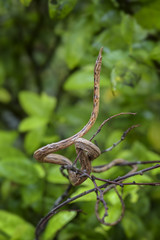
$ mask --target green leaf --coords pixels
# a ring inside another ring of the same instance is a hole
[[[11,237],[10,239],[17,240],[33,240],[34,238],[34,233],[35,229],[34,228],[31,224],[27,222],[17,215],[15,214],[13,214],[3,210],[0,210],[0,231]]]
[[[34,116],[36,117],[32,116],[34,117],[30,117],[23,119],[25,120],[22,120],[19,126],[19,130],[22,132],[26,132],[25,131],[37,129],[43,127],[47,124],[48,121],[49,120],[44,117],[38,117]]]
[[[160,156],[157,154],[147,149],[141,142],[137,141],[135,141],[132,147],[132,150],[131,150],[133,154],[133,155],[135,158],[136,159],[140,161],[155,160],[159,160],[160,158]]]
[[[133,40],[134,32],[134,18],[129,15],[125,14],[122,14],[121,30],[123,38],[124,38],[125,42],[129,45],[131,45]]]
[[[14,147],[9,146],[4,144],[5,145],[1,144],[3,145],[0,145],[0,158],[4,158],[3,159],[7,158],[7,159],[11,157],[11,158],[13,157],[21,159],[25,159],[26,158],[24,153],[23,153],[18,149]]]
[[[0,88],[0,102],[7,103],[9,103],[11,100],[11,96],[9,92],[4,88]]]
[[[121,214],[121,210],[122,212],[121,208],[122,208],[120,203],[116,203],[118,204],[115,204],[111,206],[109,206],[108,211],[108,216],[105,217],[105,222],[110,223],[112,223],[118,220]],[[101,217],[104,215],[104,207],[100,208],[99,209],[99,213]],[[112,227],[110,226],[103,226],[105,225],[101,226],[107,231],[108,230]],[[107,204],[108,206],[108,203]]]
[[[1,189],[1,197],[3,201],[6,200],[7,202],[9,195],[10,197],[10,194],[12,190],[12,184],[9,180],[5,180],[2,182]]]
[[[3,83],[5,78],[5,71],[4,66],[2,62],[0,62],[0,87]]]
[[[147,37],[148,33],[148,31],[146,29],[142,28],[142,26],[138,24],[135,18],[134,19],[134,23],[133,21],[134,25],[134,30],[133,35],[134,33],[133,38],[134,42],[138,43],[138,42],[142,43],[140,42],[145,39]]]
[[[140,187],[141,186],[135,185],[129,185],[124,187],[123,197],[126,198],[128,196],[130,197],[130,201],[133,203],[137,203],[139,199],[140,195],[138,191],[139,191]],[[124,183],[127,182],[145,183],[149,183],[152,182],[152,178],[150,176],[143,174],[145,175],[139,175],[129,178],[129,181],[128,179],[124,181]]]
[[[140,25],[141,24],[144,28],[151,29],[156,29],[160,30],[160,4],[159,0],[155,0],[157,1],[149,1],[149,4],[145,4],[135,15],[136,18]]]
[[[93,185],[91,181],[89,180],[91,179],[87,179],[86,181],[81,184],[79,188],[77,188],[73,194],[72,193],[71,197],[75,197],[75,196],[87,191],[92,188],[93,188]],[[83,202],[96,201],[96,196],[95,192],[93,192],[76,199],[76,202]]]
[[[28,154],[32,154],[40,145],[44,131],[43,132],[43,128],[39,129],[33,130],[27,133],[25,137],[24,145],[25,149]]]
[[[20,1],[23,5],[27,7],[28,5],[29,7],[29,3],[30,4],[32,0],[20,0]]]
[[[57,214],[53,216],[50,220],[43,235],[43,239],[48,240],[49,240],[53,239],[57,231],[61,229],[75,217],[77,213],[74,211],[62,211],[57,213],[55,213]]]
[[[112,51],[110,50],[124,49],[128,49],[128,47],[125,42],[125,41],[119,40],[124,38],[123,37],[120,29],[120,25],[119,24],[115,25],[117,24],[113,25],[108,29],[101,32],[103,33],[98,34],[96,38],[96,43],[97,41],[100,45],[101,46],[106,46],[107,50]]]
[[[149,175],[145,174],[143,175],[137,175],[133,177],[129,178],[130,183],[131,182],[133,181],[137,182],[141,182],[148,183],[152,181],[152,179]],[[128,180],[125,181],[128,182]]]
[[[46,144],[59,141],[60,140],[58,135],[52,135],[54,134],[50,135],[47,135],[43,137],[43,143]]]
[[[33,163],[32,163],[28,160],[24,160],[23,158],[23,161],[16,158],[9,158],[0,161],[0,176],[10,180],[11,181],[15,182],[15,183],[27,185],[35,182],[39,179],[37,171],[34,167]]]
[[[56,98],[48,96],[47,94],[43,93],[41,95],[41,107],[42,107],[44,111],[44,115],[47,117],[51,117],[50,116],[54,109],[56,105]]]
[[[122,21],[120,26],[122,37],[123,35],[124,40],[128,45],[130,47],[132,46],[133,42],[139,42],[141,40],[145,39],[148,33],[145,29],[144,29],[138,24],[133,16],[129,15],[123,13],[122,16]]]
[[[21,192],[23,203],[23,207],[31,206],[32,205],[38,202],[39,202],[40,198],[41,200],[43,196],[43,192],[44,190],[41,184],[37,183],[38,184],[31,184],[27,186],[26,185],[21,188]]]
[[[45,93],[42,93],[41,96],[33,92],[26,91],[22,91],[21,93],[20,91],[19,97],[20,103],[24,110],[28,115],[35,116],[39,117],[48,118],[52,112],[56,104],[56,99],[52,97],[47,96]]]
[[[3,240],[8,240],[8,237],[6,236],[2,233],[0,233],[0,239]]]
[[[3,145],[7,146],[6,145],[8,146],[13,144],[16,139],[18,135],[17,131],[5,131],[1,130],[0,133],[0,146],[5,146]]]
[[[56,4],[52,4],[50,0],[49,5],[49,16],[52,18],[56,17],[58,9]]]
[[[56,165],[54,166],[50,166],[49,170],[48,168],[47,177],[47,181],[57,184],[67,184],[69,183],[68,179],[63,176],[60,171],[60,166]]]
[[[51,18],[57,17],[61,19],[65,18],[72,10],[76,4],[77,0],[57,0],[57,4],[53,4],[51,0],[49,0],[49,14]]]
[[[122,221],[122,225],[126,234],[127,238],[131,238],[136,236],[135,235],[139,232],[143,232],[142,231],[144,228],[143,224],[138,216],[134,214],[129,212],[130,211],[126,211],[125,214],[125,216]]]
[[[120,140],[123,133],[123,132],[119,130],[116,130],[112,132],[109,137],[106,141],[107,142],[107,146],[111,146],[116,142]],[[120,150],[124,148],[123,142],[122,144],[120,144],[117,146],[116,147],[114,150],[114,152],[115,154],[119,152],[120,152]]]
[[[35,162],[34,167],[36,170],[38,174],[39,178],[44,178],[46,174],[44,167],[41,163],[36,163]]]
[[[72,90],[70,91],[76,90],[80,90],[93,88],[94,82],[93,70],[93,66],[90,65],[86,67],[79,71],[77,71],[71,75],[70,76],[67,80],[64,86],[65,90]],[[101,75],[101,80],[100,85],[102,86],[106,86],[107,84],[107,82],[105,78]]]
[[[147,135],[148,139],[151,144],[153,148],[154,149],[158,152],[160,153],[160,122],[158,121],[152,121],[152,123],[149,128],[148,130],[148,134]],[[155,155],[155,157],[153,156],[154,161],[156,157],[156,159],[158,159],[158,155],[157,158]]]
[[[127,51],[117,50],[113,51],[112,51],[105,53],[107,52],[104,52],[103,57],[103,65],[108,68],[110,69],[108,70],[112,70],[113,66],[114,68],[116,64],[123,61],[127,61],[128,57],[128,55]]]
[[[41,117],[44,116],[44,112],[42,107],[41,109],[41,102],[40,95],[39,97],[36,93],[27,91],[22,91],[21,93],[20,91],[19,97],[20,103],[24,110],[27,114]]]
[[[159,62],[160,62],[160,42],[156,44],[156,45],[152,50],[150,54],[150,58]]]
[[[136,86],[140,80],[141,78],[140,70],[138,68],[137,64],[135,63],[134,62],[127,65],[126,66],[126,62],[120,62],[116,64],[115,68],[112,69],[111,76],[111,82],[113,91],[118,90],[123,90],[124,88],[124,86],[132,88]]]
[[[123,198],[125,198],[129,196],[130,202],[135,203],[137,203],[139,198],[138,189],[139,191],[139,186],[135,185],[127,185],[129,186],[125,186],[124,189]],[[129,182],[131,182],[130,178],[129,177]],[[134,181],[134,180],[135,179],[131,180]]]
[[[82,19],[81,17],[78,22],[71,21],[69,26],[70,30],[64,34],[63,38],[64,40],[65,53],[64,57],[67,64],[70,69],[74,69],[77,66],[83,64],[84,60],[85,59],[89,57],[85,55],[88,50],[89,47],[87,43],[91,41],[93,33],[95,32],[96,28],[92,28],[91,23],[89,22],[84,21],[83,17]],[[92,66],[92,70],[94,67],[94,63]]]

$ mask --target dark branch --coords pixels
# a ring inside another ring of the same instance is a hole
[[[126,137],[129,132],[133,129],[140,126],[141,125],[136,124],[138,125],[134,125],[129,128],[125,131],[121,137],[121,139],[115,143],[110,147],[102,151],[101,153],[103,153],[113,150],[113,148],[114,148],[124,140],[125,140]]]
[[[86,195],[97,191],[97,187],[95,187],[87,191],[82,192],[82,193],[77,195],[77,196],[70,198],[69,198],[65,201],[60,204],[51,210],[45,217],[41,219],[36,228],[36,240],[40,239],[39,238],[39,236],[45,225],[52,216],[56,214],[58,210],[66,205],[71,202]],[[136,175],[143,175],[143,173],[153,170],[160,167],[160,164],[155,164],[157,165],[138,171],[134,173],[124,175],[126,176],[119,177],[115,179],[110,183],[108,181],[110,180],[108,180],[97,178],[96,179],[107,183],[104,184],[99,186],[98,185],[98,189],[105,189],[103,194],[107,192],[108,191],[107,187],[111,184],[110,189],[114,188],[115,185],[120,182],[124,180],[130,178],[128,177],[132,177]],[[158,183],[155,183],[155,187],[157,184]],[[150,185],[148,184],[143,184],[146,185]],[[133,184],[136,185],[136,183]]]
[[[109,121],[112,119],[121,115],[130,115],[128,114],[132,115],[136,115],[136,113],[127,112],[124,112],[117,114],[110,117],[103,122],[100,126],[97,131],[90,139],[91,142],[95,137],[101,130],[104,125]]]

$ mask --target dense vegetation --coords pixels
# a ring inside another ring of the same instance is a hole
[[[129,161],[137,161],[160,160],[160,68],[160,0],[59,0],[55,1],[49,0],[8,0],[0,2],[0,46],[1,50],[0,59],[0,190],[0,240],[34,240],[34,233],[36,224],[51,208],[56,200],[67,187],[68,180],[59,173],[59,166],[39,163],[33,158],[33,152],[41,146],[69,137],[81,129],[87,122],[90,116],[92,108],[93,82],[93,69],[100,47],[104,46],[101,80],[101,97],[99,118],[91,131],[86,136],[87,140],[91,137],[103,120],[112,115],[121,112],[137,112],[136,116],[122,116],[111,121],[103,129],[96,139],[98,146],[102,149],[109,147],[115,142],[119,140],[123,132],[132,125],[139,123],[140,127],[133,130],[124,141],[113,150],[95,161],[94,165],[104,164],[116,158],[123,158]],[[126,208],[125,215],[122,221],[115,227],[107,227],[100,224],[97,220],[94,212],[95,194],[88,195],[69,205],[67,209],[82,209],[84,213],[62,211],[52,218],[41,239],[46,240],[56,239],[60,240],[111,239],[129,239],[154,240],[159,239],[160,231],[160,224],[159,220],[160,212],[160,194],[159,187],[140,186],[125,186],[123,192]],[[121,211],[119,200],[115,197],[114,192],[110,192],[106,199],[110,210],[107,221],[111,222],[115,220]],[[159,168],[142,176],[137,176],[129,181],[150,182],[159,182]],[[125,174],[127,168],[116,167],[98,176],[109,179]],[[74,188],[73,193],[77,194],[92,187],[92,183],[88,180],[79,187]],[[76,157],[74,146],[60,152],[72,160]]]

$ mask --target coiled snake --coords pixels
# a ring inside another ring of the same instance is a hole
[[[91,128],[94,124],[97,118],[99,110],[100,87],[100,75],[102,59],[102,52],[103,48],[101,48],[95,64],[94,71],[94,87],[93,106],[93,110],[91,114],[91,116],[88,122],[79,132],[72,136],[66,139],[62,140],[58,142],[49,144],[35,151],[34,156],[35,159],[41,162],[53,163],[54,164],[65,165],[72,166],[72,162],[67,158],[61,155],[52,153],[65,148],[73,144],[75,144],[77,155],[80,151],[79,162],[80,160],[81,170],[85,170],[87,174],[90,174],[92,170],[91,161],[98,157],[101,153],[100,149],[94,144],[91,142],[81,137],[85,135]],[[82,177],[81,178],[80,173],[76,173],[75,171],[69,169],[68,172],[69,178],[72,185],[78,185],[85,181],[87,177],[86,176]]]

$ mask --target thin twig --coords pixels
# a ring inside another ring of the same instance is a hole
[[[137,161],[129,162],[123,159],[114,159],[114,160],[107,164],[94,166],[92,169],[92,173],[93,172],[99,173],[103,171],[101,170],[104,169],[104,171],[108,170],[113,167],[116,166],[130,166],[143,164],[147,164],[160,163],[160,160],[148,161]]]
[[[138,123],[137,125],[133,125],[126,130],[121,137],[120,140],[115,143],[110,147],[100,152],[103,153],[113,150],[113,148],[114,148],[124,140],[125,140],[126,137],[129,132],[133,129],[140,126]]]
[[[118,163],[115,165],[120,166],[125,166],[129,165],[127,166],[131,165],[142,164],[147,164],[160,163],[160,160],[155,160],[151,161],[138,161],[128,162],[126,161],[122,163]]]
[[[160,182],[148,183],[138,183],[134,181],[129,183],[124,183],[108,180],[103,181],[106,182],[110,184],[120,185],[118,186],[122,187],[126,185],[142,185],[155,186],[159,186],[160,184]],[[98,180],[102,181],[105,179],[97,178],[95,179]]]
[[[136,115],[136,113],[128,112],[123,112],[116,114],[106,119],[100,126],[96,132],[89,140],[90,141],[92,141],[95,137],[101,130],[104,125],[109,121],[112,119],[121,115],[130,115],[128,114],[132,115]],[[73,163],[73,166],[75,166],[79,158],[81,152],[80,150],[76,158]],[[129,131],[133,128],[136,127],[138,127],[138,125],[134,125],[134,127],[130,127],[132,128],[130,129],[127,130]],[[127,133],[126,134],[128,133],[126,130]]]
[[[150,186],[160,186],[160,182],[146,183],[138,183],[134,181],[130,183],[124,183],[120,184],[123,186],[128,185],[139,185],[144,186],[142,185],[147,186],[145,185]]]
[[[59,205],[63,200],[69,196],[70,191],[73,187],[72,184],[69,184],[66,190],[65,189],[65,193],[64,191],[63,194],[56,200],[52,209]]]
[[[121,115],[130,115],[128,114],[132,115],[136,115],[136,113],[128,112],[123,112],[119,113],[110,117],[103,122],[100,126],[96,132],[89,140],[92,141],[95,137],[101,130],[104,125],[109,121],[114,118]]]
[[[85,191],[80,194],[76,195],[75,197],[69,198],[65,201],[60,204],[50,211],[45,217],[41,219],[36,228],[36,240],[38,240],[40,234],[43,229],[43,227],[53,215],[55,215],[57,211],[58,210],[66,205],[71,202],[75,200],[93,192],[97,190],[96,188],[92,188],[91,190]],[[142,170],[137,172],[133,173],[120,177],[117,178],[112,181],[117,182],[118,182],[126,179],[133,176],[138,175],[143,175],[144,172],[147,172],[155,169],[160,167],[160,164],[156,164],[156,165]],[[107,186],[109,186],[109,182],[108,184],[107,180],[103,179],[104,183],[105,181],[106,183],[97,187],[100,189],[105,188],[107,192]]]
[[[79,151],[79,153],[78,153],[76,158],[73,163],[73,166],[75,166],[79,158],[82,151],[83,150]]]
[[[105,211],[104,216],[108,216],[108,208],[106,203],[103,197],[103,192],[98,186],[95,181],[96,178],[93,176],[92,175],[92,179],[91,177],[93,183],[94,183],[95,188],[96,188],[95,192],[97,197],[97,202],[96,200],[97,205],[96,203],[97,207],[95,209],[97,208],[98,211],[98,206],[97,204],[99,204],[101,202],[103,204]]]
[[[99,207],[99,205],[100,201],[97,201],[95,206],[95,210],[96,216],[98,220],[98,221],[107,226],[113,226],[119,223],[122,219],[124,215],[125,209],[125,205],[123,199],[117,190],[115,186],[114,185],[114,189],[116,193],[120,200],[122,207],[122,209],[120,217],[115,222],[109,223],[105,222],[105,217],[108,215],[104,214],[102,218],[100,218],[98,209]]]

